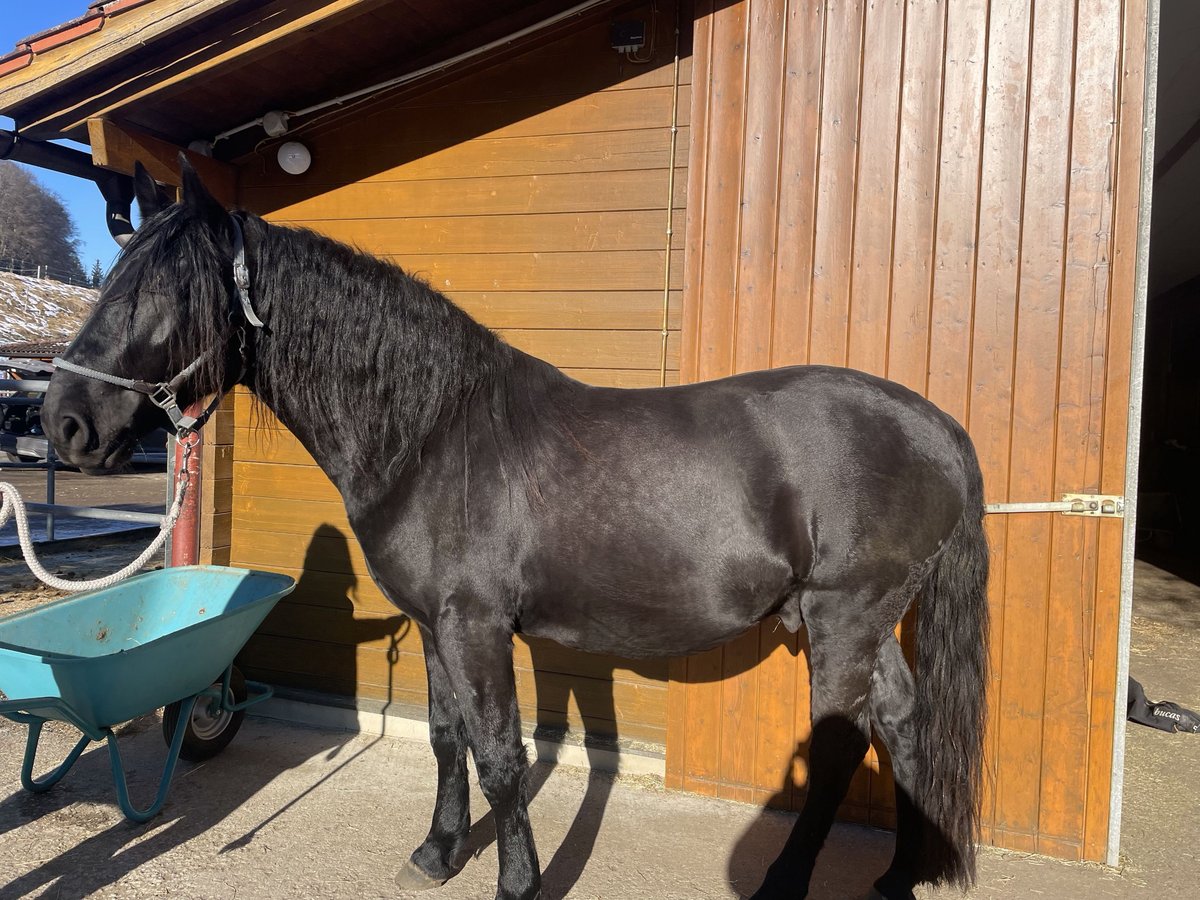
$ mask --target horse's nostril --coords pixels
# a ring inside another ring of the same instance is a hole
[[[72,442],[74,437],[82,431],[82,424],[75,416],[67,414],[62,416],[60,428],[61,436],[64,442],[68,443]]]
[[[76,454],[90,452],[93,448],[94,439],[92,431],[83,417],[77,414],[68,412],[61,412],[52,419],[53,424],[48,434],[59,453]]]
[[[68,398],[64,397],[61,384],[52,383],[46,395],[41,411],[41,426],[57,453],[64,461],[73,462],[90,452],[95,441],[95,430],[83,408]]]

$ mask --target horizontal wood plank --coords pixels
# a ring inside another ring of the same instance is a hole
[[[386,256],[407,271],[443,291],[523,291],[652,290],[663,285],[666,258],[662,250],[608,252],[604,251],[490,254],[477,256],[473,254],[430,254],[414,252],[393,253]],[[671,252],[670,289],[682,288],[683,250]]]
[[[634,170],[581,174],[524,175],[402,182],[356,183],[333,186],[290,185],[270,188],[246,187],[240,193],[242,205],[273,220],[317,222],[378,215],[385,217],[419,212],[423,216],[477,216],[658,209],[667,209],[667,180],[665,170]],[[676,179],[673,208],[683,208],[686,200],[686,178]]]
[[[448,295],[453,302],[482,324],[492,329],[515,328],[550,328],[584,330],[604,329],[617,330],[661,329],[663,315],[663,293],[661,288],[654,290],[626,291],[507,291],[454,292]],[[672,289],[669,293],[668,329],[678,331],[681,324],[682,292]]]
[[[366,218],[348,218],[332,220],[275,220],[275,224],[310,228],[338,241],[376,255],[392,255],[400,259],[409,248],[418,248],[421,254],[453,254],[544,253],[593,251],[662,250],[666,243],[668,223],[665,210],[641,210],[435,217],[401,215],[389,216],[376,214]],[[683,229],[684,211],[675,209],[670,225],[675,232]]]
[[[372,141],[380,143],[376,165],[358,155],[330,154],[312,179],[335,187],[355,180],[365,183],[512,176],[573,174],[667,168],[670,152],[669,122],[664,121],[655,127],[621,131],[606,130],[519,137],[481,138],[461,143],[447,143],[443,137],[420,133],[386,132]],[[255,190],[294,187],[295,177],[269,167],[265,172],[248,180]],[[686,166],[690,130],[685,126],[679,130],[676,157],[681,167]]]
[[[323,472],[306,467],[302,469],[292,466],[255,462],[237,462],[234,469],[238,495],[246,497],[279,498],[341,502],[341,496],[333,484]]]
[[[267,531],[253,524],[248,525],[242,522],[234,533],[231,547],[234,564],[278,571],[303,571],[307,573],[327,573],[336,577],[343,577],[348,573],[358,577],[353,585],[347,577],[344,591],[355,591],[361,585],[369,585],[371,580],[361,549],[347,527],[339,527],[325,523],[310,529],[307,533]],[[386,606],[378,605],[377,610],[387,612]],[[364,594],[370,597],[370,592],[364,587]]]
[[[341,502],[322,502],[310,500],[284,499],[268,499],[235,495],[233,502],[233,527],[235,532],[261,529],[280,534],[311,535],[318,526],[327,525],[347,534],[350,530],[346,512]]]
[[[237,428],[237,441],[238,459],[247,462],[261,462],[285,465],[316,466],[316,462],[304,447],[273,418],[265,420],[262,426],[256,425]]]
[[[651,369],[661,365],[663,347],[661,333],[648,331],[575,331],[563,329],[502,329],[497,333],[513,346],[554,365],[566,368],[614,368],[628,366]],[[679,361],[679,332],[672,332],[668,337],[666,349],[666,367],[677,370]]]

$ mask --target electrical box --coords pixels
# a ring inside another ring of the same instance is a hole
[[[613,49],[620,53],[632,53],[638,51],[645,45],[646,40],[645,21],[628,21],[626,22],[614,22],[611,26],[611,41]]]

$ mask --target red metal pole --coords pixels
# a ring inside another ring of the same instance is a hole
[[[193,448],[188,460],[189,482],[179,517],[172,532],[170,566],[196,565],[199,561],[201,490],[201,463],[203,451],[202,434],[195,432],[177,441],[171,475],[177,485],[184,454],[185,442],[189,442]],[[189,415],[198,415],[203,409],[203,405],[198,401],[184,411]]]

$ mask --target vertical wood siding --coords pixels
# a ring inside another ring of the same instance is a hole
[[[989,502],[1056,499],[1065,491],[1123,494],[1144,78],[1146,0],[952,0],[746,0],[697,3],[681,369],[684,382],[795,362],[848,365],[900,381],[932,399],[967,426],[979,449]],[[993,621],[984,838],[1002,846],[1071,858],[1103,859],[1106,848],[1116,676],[1121,523],[1044,515],[990,516]],[[803,641],[766,625],[717,650],[672,663],[668,708],[668,783],[713,795],[796,807],[803,802],[805,744],[810,733]],[[873,748],[855,781],[842,813],[853,820],[890,825],[894,818],[885,754]]]
[[[688,128],[690,64],[682,67],[675,198],[668,197],[673,93],[674,9],[660,2],[657,18],[648,6],[621,13],[656,25],[651,64],[630,63],[611,49],[607,20],[580,28],[528,52],[438,87],[357,107],[300,136],[313,151],[314,167],[300,179],[281,174],[271,158],[252,161],[241,170],[240,203],[277,223],[303,225],[393,260],[424,278],[510,342],[589,382],[633,386],[658,385],[663,364],[664,279],[670,262],[666,379],[677,383]],[[275,683],[423,707],[426,687],[419,637],[371,583],[336,490],[293,438],[242,394],[237,400],[232,469],[232,562],[293,574],[301,584],[267,621],[245,652],[247,668]],[[667,665],[573,653],[546,641],[518,640],[515,653],[520,704],[525,723],[589,730],[662,746],[665,739]],[[668,222],[677,236],[668,252]]]

